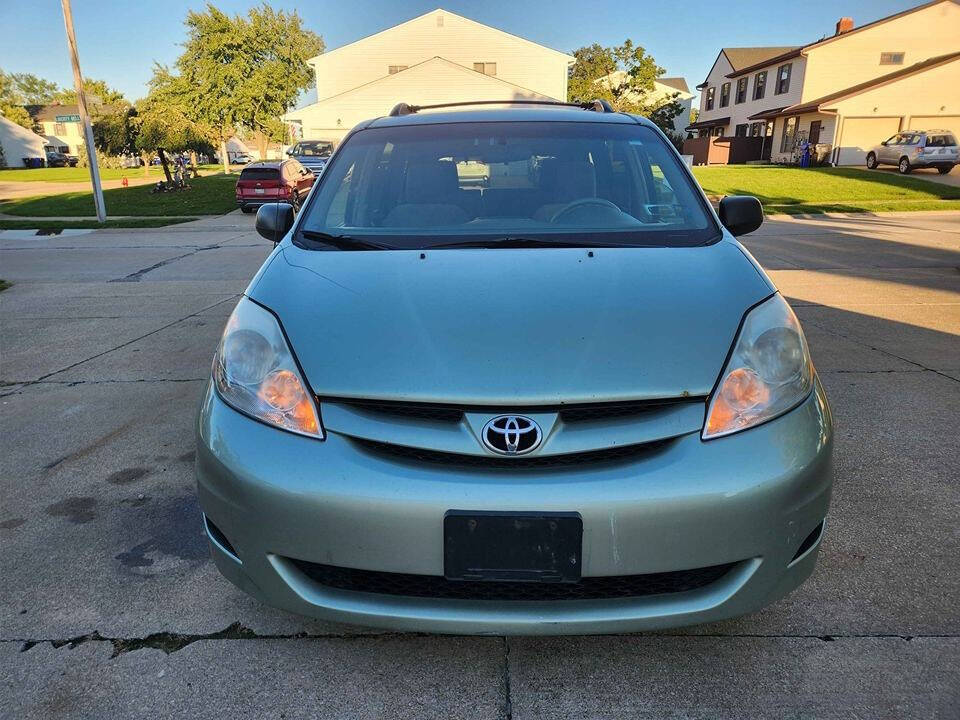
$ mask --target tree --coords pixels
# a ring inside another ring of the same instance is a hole
[[[0,110],[5,118],[25,128],[33,130],[35,123],[23,105],[40,104],[48,102],[53,93],[58,89],[56,84],[31,74],[21,73],[6,73],[0,68]]]
[[[641,115],[649,118],[673,140],[675,133],[673,122],[675,117],[682,112],[682,107],[676,99],[680,93],[656,93],[655,80],[665,72],[645,50],[628,39],[622,45],[610,47],[595,44],[573,51],[576,61],[570,72],[568,88],[568,99],[572,102],[589,102],[595,99],[605,99],[618,111]]]
[[[304,28],[299,14],[274,10],[265,4],[250,10],[246,17],[227,15],[209,3],[203,12],[189,12],[186,19],[187,36],[183,52],[176,62],[176,75],[166,70],[154,78],[157,90],[181,108],[187,118],[210,129],[212,137],[219,147],[225,172],[230,172],[225,143],[241,127],[269,137],[276,132],[276,122],[311,81],[312,72],[305,61],[323,51],[323,39]]]
[[[130,105],[123,93],[110,87],[105,81],[96,79],[84,78],[83,87],[89,104],[92,98],[103,104],[121,104]],[[50,101],[66,104],[73,104],[77,102],[76,92],[74,88],[65,88],[54,93]]]

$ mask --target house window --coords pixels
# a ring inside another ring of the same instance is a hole
[[[730,87],[730,83],[728,82],[721,85],[720,104],[720,108],[729,106]]]
[[[736,88],[735,103],[738,104],[745,102],[747,94],[747,88],[748,78],[745,76],[738,79]]]
[[[765,87],[767,79],[767,71],[763,71],[756,74],[754,82],[753,96],[753,100],[758,100],[763,99],[765,92]]]
[[[723,136],[723,130],[724,130],[723,126],[717,126],[713,128],[711,132],[713,136],[719,137]]]
[[[388,73],[392,75],[402,71],[408,69],[408,65],[388,65]]]
[[[778,67],[777,71],[776,80],[775,94],[783,94],[789,91],[792,68],[792,62]]]
[[[712,110],[714,107],[715,92],[716,88],[714,87],[709,87],[706,93],[705,110]]]
[[[747,137],[748,124],[738,124],[735,128],[735,137]]]
[[[496,76],[497,72],[497,67],[495,62],[473,62],[473,68],[474,70],[483,74],[491,76]]]
[[[443,27],[444,25],[444,16],[439,14],[436,18],[436,26],[439,27]]]
[[[797,117],[791,117],[786,120],[781,140],[780,151],[781,153],[792,152],[793,148],[793,144],[797,123]]]
[[[750,125],[750,137],[758,137],[764,134],[765,122],[755,122]]]
[[[880,57],[880,65],[901,65],[904,63],[905,53],[903,52],[881,52]]]
[[[57,122],[54,126],[54,135],[66,135],[66,129],[65,124],[61,122]]]

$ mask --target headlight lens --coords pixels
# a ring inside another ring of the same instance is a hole
[[[721,375],[721,379],[711,399],[702,436],[705,440],[737,432],[769,420],[793,408],[809,394],[813,383],[813,370],[806,341],[796,316],[779,293],[749,312],[735,341],[733,352]]]
[[[276,319],[271,313],[243,296],[229,319],[214,360],[213,371],[214,382],[223,400],[243,413],[285,430],[313,437],[324,438],[316,406],[299,371]]]

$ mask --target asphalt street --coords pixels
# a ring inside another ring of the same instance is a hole
[[[261,606],[221,578],[208,558],[193,484],[193,416],[223,323],[270,247],[252,231],[253,217],[237,214],[154,230],[116,230],[42,237],[0,232],[0,277],[14,283],[0,299],[0,717],[383,718],[957,718],[960,705],[960,442],[960,213],[914,213],[770,220],[745,242],[793,304],[804,326],[835,415],[837,484],[819,564],[812,578],[790,596],[756,614],[730,621],[666,632],[621,636],[546,638],[461,637],[395,634],[313,621]]]

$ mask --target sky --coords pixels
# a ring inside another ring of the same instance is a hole
[[[483,2],[391,0],[270,0],[270,6],[299,12],[307,27],[321,36],[329,50],[439,7],[565,52],[594,43],[616,45],[628,38],[646,49],[665,70],[667,76],[685,76],[691,89],[705,78],[721,46],[801,45],[832,33],[840,15],[852,16],[858,26],[919,4],[922,0],[809,0],[797,5],[780,5],[764,0],[684,0],[677,2],[638,0],[487,0]],[[205,8],[205,0],[72,0],[80,63],[85,76],[105,80],[133,101],[145,95],[154,63],[172,64],[180,53],[184,34],[183,21],[188,10]],[[0,0],[0,68],[7,72],[29,72],[66,86],[73,86],[59,0]],[[216,5],[229,14],[241,14],[260,2],[253,0],[217,0]],[[299,104],[314,99],[306,95]]]

